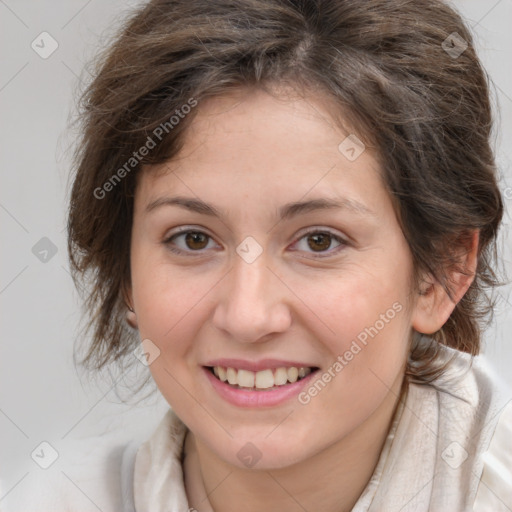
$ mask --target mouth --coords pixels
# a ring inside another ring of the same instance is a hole
[[[283,388],[300,381],[319,369],[318,367],[293,366],[262,369],[263,370],[255,371],[224,366],[208,366],[203,367],[208,371],[219,381],[235,389],[258,392],[265,391],[271,391]]]

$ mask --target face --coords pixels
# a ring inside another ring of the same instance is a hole
[[[201,102],[178,156],[164,165],[144,170],[137,183],[131,249],[131,295],[141,339],[149,341],[157,356],[149,367],[161,393],[198,440],[226,462],[243,468],[245,455],[260,458],[259,468],[277,468],[300,462],[352,436],[372,421],[401,383],[409,340],[414,305],[411,301],[412,260],[372,151],[355,146],[329,116],[329,105],[310,98],[271,95],[259,90],[245,90]]]

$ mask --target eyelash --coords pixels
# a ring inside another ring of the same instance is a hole
[[[338,247],[330,251],[316,252],[310,252],[313,254],[313,258],[326,258],[338,253],[341,250],[348,245],[348,242],[339,236],[328,230],[320,230],[316,229],[303,233],[297,241],[297,242],[313,234],[319,234],[328,235],[341,244]],[[167,246],[169,250],[177,254],[182,255],[186,254],[195,257],[200,256],[204,249],[196,251],[191,250],[185,251],[172,246],[172,241],[180,236],[186,235],[191,233],[202,234],[206,236],[210,240],[214,239],[210,235],[199,230],[185,229],[163,240],[163,243]]]

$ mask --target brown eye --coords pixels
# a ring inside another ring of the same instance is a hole
[[[319,230],[306,233],[295,243],[296,249],[300,251],[318,258],[333,256],[345,248],[348,244],[343,238],[328,231],[317,231]],[[338,245],[333,246],[333,242]]]
[[[184,230],[179,233],[173,235],[162,242],[166,245],[169,250],[178,254],[200,255],[204,250],[209,248],[208,243],[213,239],[208,235],[200,231]],[[197,253],[199,254],[192,254]]]
[[[187,232],[185,238],[185,242],[188,248],[195,250],[200,250],[205,248],[207,244],[209,238],[206,234],[199,232]]]
[[[330,247],[331,243],[332,236],[327,233],[320,233],[316,234],[308,235],[308,246],[314,251],[325,251]]]

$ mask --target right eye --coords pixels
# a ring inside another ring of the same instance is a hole
[[[163,243],[173,252],[179,254],[194,253],[198,253],[208,248],[208,242],[213,240],[209,235],[201,231],[188,229],[172,235],[166,238]],[[181,244],[175,243],[179,240],[182,240]]]

